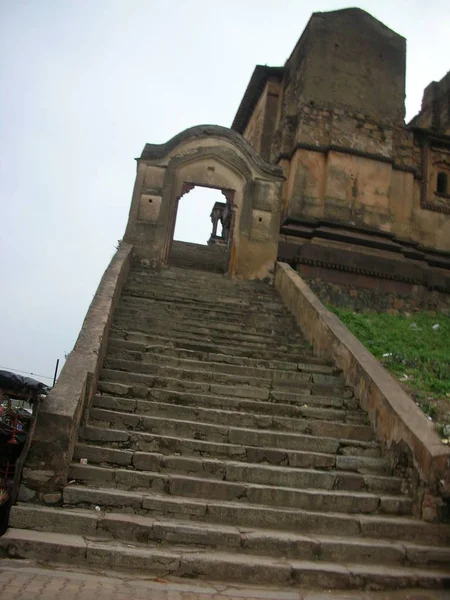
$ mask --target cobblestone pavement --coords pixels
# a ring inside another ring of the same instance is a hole
[[[436,592],[417,590],[394,592],[355,592],[349,591],[335,592],[303,590],[278,590],[273,588],[197,582],[137,577],[99,572],[86,572],[66,567],[48,567],[42,568],[26,561],[10,561],[0,560],[0,600],[205,600],[209,599],[218,600],[444,600],[450,600],[450,592]]]

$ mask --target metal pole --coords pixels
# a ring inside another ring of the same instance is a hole
[[[55,385],[58,371],[59,363],[59,357],[56,362],[55,370],[54,375],[53,381],[53,385],[52,388]]]

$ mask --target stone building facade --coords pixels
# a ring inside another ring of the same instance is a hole
[[[284,67],[256,66],[233,122],[232,129],[240,133],[266,161],[281,167],[285,178],[282,191],[278,258],[288,262],[319,289],[324,282],[347,291],[362,288],[408,297],[413,293],[427,309],[446,300],[441,294],[450,292],[450,72],[439,82],[433,82],[425,89],[421,112],[407,125],[404,120],[406,40],[363,10],[353,8],[324,13],[314,13]]]

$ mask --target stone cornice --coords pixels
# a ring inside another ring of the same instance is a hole
[[[353,148],[331,144],[327,145],[318,145],[299,142],[295,146],[291,152],[285,153],[279,153],[275,162],[278,163],[282,160],[291,160],[295,154],[299,149],[327,154],[331,151],[356,156],[389,164],[391,164],[394,169],[411,173],[416,174],[417,172],[416,168],[397,164],[394,160],[381,154],[368,152]]]

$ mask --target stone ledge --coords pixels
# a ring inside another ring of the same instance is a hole
[[[291,267],[284,263],[277,263],[275,286],[284,302],[296,319],[304,334],[313,346],[315,353],[321,358],[332,359],[345,375],[346,383],[354,388],[355,395],[359,400],[362,407],[366,411],[379,439],[385,444],[393,460],[398,462],[406,458],[420,481],[412,491],[414,495],[416,513],[426,520],[439,520],[439,507],[450,494],[450,448],[443,446],[431,423],[396,381],[335,315],[326,309],[309,287]]]
[[[128,272],[133,245],[122,243],[110,263],[101,280],[84,320],[78,339],[63,368],[57,383],[45,400],[41,404],[37,415],[34,433],[25,463],[18,499],[57,503],[60,498],[60,492],[67,479],[67,473],[77,439],[77,432],[84,410],[88,409],[94,392],[105,355],[109,328],[113,313]]]

